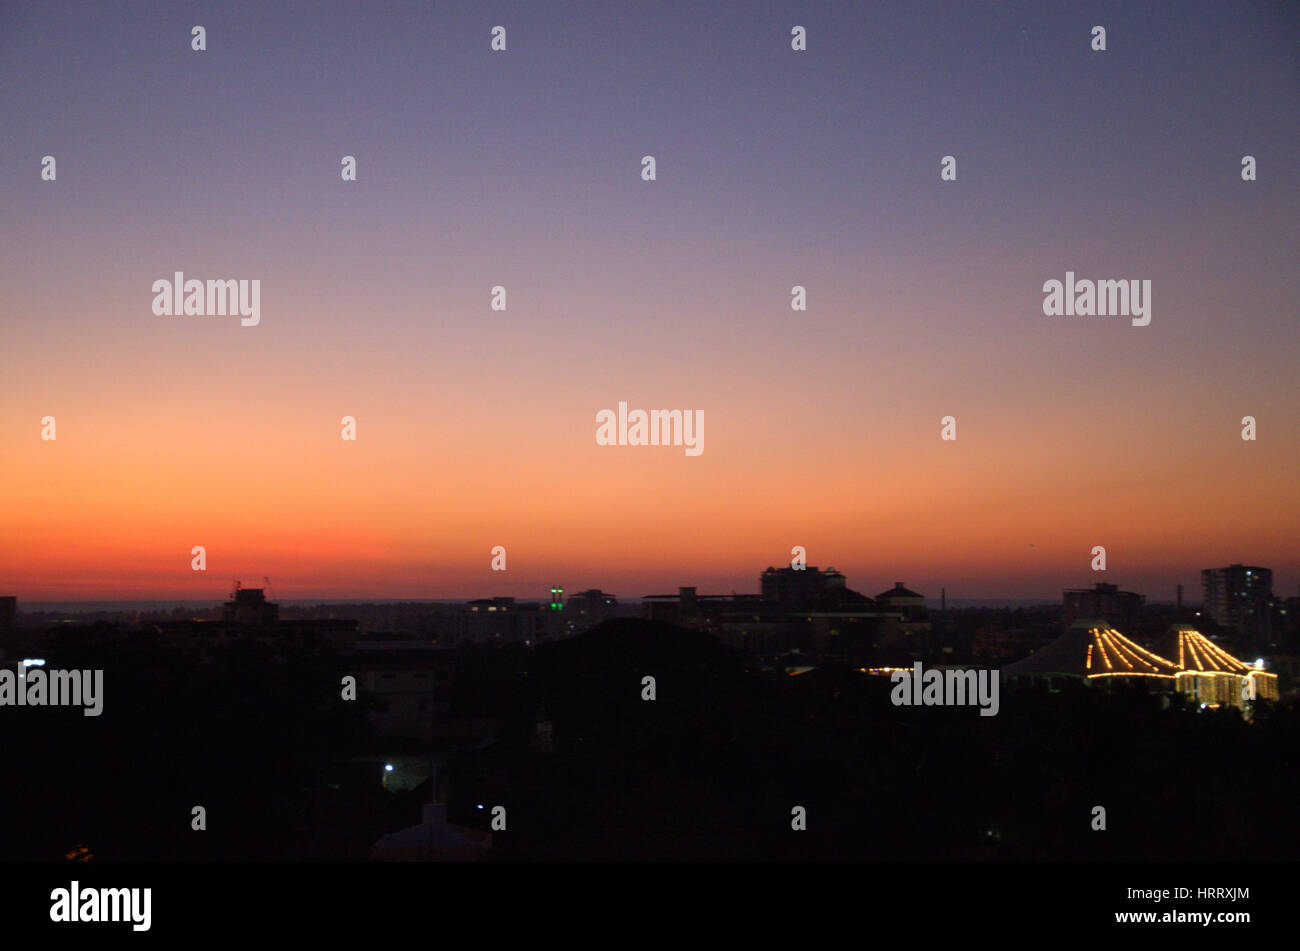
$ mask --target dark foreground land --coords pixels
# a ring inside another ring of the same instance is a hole
[[[491,723],[490,736],[455,749],[432,783],[393,793],[381,783],[365,697],[345,703],[338,688],[349,660],[318,642],[246,640],[202,653],[149,632],[102,624],[62,631],[48,644],[48,667],[104,669],[105,706],[100,718],[61,708],[0,710],[0,745],[9,764],[0,787],[1,858],[12,860],[366,859],[379,836],[419,821],[421,804],[436,795],[455,824],[488,828],[491,806],[506,806],[508,829],[494,833],[493,859],[1168,860],[1288,859],[1300,853],[1300,827],[1293,821],[1300,719],[1294,704],[1260,704],[1253,723],[1233,711],[1192,710],[1175,698],[1138,688],[1073,688],[1058,692],[1004,682],[998,716],[980,717],[976,708],[895,707],[888,679],[824,666],[796,676],[758,669],[708,636],[648,621],[614,620],[574,638],[535,649],[460,647],[448,719]],[[207,810],[207,831],[190,828],[195,804]],[[790,829],[795,806],[806,809],[807,831]],[[644,676],[655,677],[656,700],[642,700]],[[1097,806],[1105,809],[1106,831],[1092,829]]]

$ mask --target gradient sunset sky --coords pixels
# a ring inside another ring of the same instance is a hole
[[[269,575],[280,598],[541,596],[554,583],[636,597],[696,584],[702,592],[757,591],[760,570],[788,562],[793,545],[871,595],[899,580],[932,597],[1058,598],[1061,588],[1107,581],[1168,601],[1179,581],[1199,600],[1199,569],[1239,562],[1273,567],[1280,595],[1300,585],[1300,314],[1300,7],[1293,3],[308,3],[266,4],[4,4],[0,10],[0,592],[28,601],[224,597],[235,577],[254,587]],[[596,445],[596,412],[618,405],[705,411],[704,452]],[[180,269],[189,278],[261,279],[261,320],[154,316],[152,283]],[[1043,316],[1043,282],[1077,277],[1152,281],[1152,320]],[[508,52],[489,51],[493,25],[507,27]],[[958,181],[940,182],[940,158],[957,157]],[[792,25],[808,28],[808,52],[790,50]],[[1107,547],[1108,572],[1089,570],[1092,546]],[[791,312],[793,284],[808,287],[808,311]],[[339,180],[345,154],[358,157],[358,182]],[[207,574],[190,570],[192,546],[208,549]],[[492,546],[507,547],[508,571],[490,571]],[[207,27],[207,51],[190,51],[192,25]],[[508,288],[507,312],[488,308],[495,284]],[[940,441],[942,416],[957,417],[957,441]],[[1245,154],[1258,159],[1258,182],[1240,180]],[[45,154],[57,158],[57,182],[39,180]],[[342,416],[357,418],[357,442],[340,439]],[[1089,49],[1095,24],[1107,27],[1107,51]],[[1240,439],[1244,415],[1258,419],[1258,441]],[[645,154],[656,156],[658,181],[639,178]],[[45,415],[57,418],[57,441],[39,438]]]

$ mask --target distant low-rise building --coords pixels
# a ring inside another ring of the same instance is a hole
[[[1136,630],[1141,609],[1145,601],[1145,596],[1132,592],[1120,590],[1116,584],[1098,583],[1091,588],[1067,589],[1063,591],[1063,625],[1067,630],[1079,619],[1104,619],[1112,627],[1131,633]]]
[[[874,599],[878,608],[883,611],[898,612],[904,621],[925,621],[928,615],[923,596],[907,588],[902,581],[897,581],[893,588],[876,595]]]
[[[567,633],[574,634],[582,633],[605,620],[620,616],[620,605],[615,597],[598,589],[591,589],[571,596],[567,600],[565,607]]]
[[[266,600],[263,589],[235,587],[230,600],[223,606],[221,620],[166,620],[157,622],[156,626],[161,633],[170,638],[187,638],[199,640],[200,645],[218,645],[247,637],[318,639],[322,642],[343,650],[350,649],[356,638],[359,622],[348,618],[314,618],[284,619],[280,617],[279,605]]]
[[[832,662],[861,666],[874,663],[883,655],[909,661],[923,656],[934,647],[929,643],[930,625],[923,597],[899,584],[886,593],[882,603],[848,588],[843,574],[830,567],[824,571],[810,565],[804,569],[768,567],[760,576],[761,595],[699,595],[695,587],[680,587],[678,595],[651,595],[642,599],[644,617],[707,632],[739,650],[766,660],[794,653],[809,664]]]
[[[562,602],[518,602],[512,597],[495,597],[469,601],[461,607],[456,615],[457,627],[455,639],[481,643],[518,643],[528,647],[562,636],[566,632]]]

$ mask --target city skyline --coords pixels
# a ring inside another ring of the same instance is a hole
[[[397,597],[341,594],[334,596],[280,594],[283,585],[267,576],[246,575],[225,580],[207,579],[204,588],[190,595],[161,598],[127,597],[128,591],[109,592],[115,597],[55,599],[15,595],[26,605],[69,604],[220,603],[240,588],[266,590],[270,598],[283,603],[410,602],[436,602],[459,603],[505,597],[524,602],[547,602],[558,589],[565,598],[596,591],[629,603],[675,594],[686,587],[703,595],[757,595],[762,585],[762,574],[775,568],[786,570],[790,565],[769,565],[744,584],[714,588],[680,578],[678,583],[635,593],[630,589],[622,592],[596,583],[568,584],[556,577],[538,587],[512,591],[505,588],[525,584],[516,580],[508,584],[503,580],[505,572],[491,571],[497,582],[458,596],[418,594]],[[1076,586],[1061,585],[1052,596],[1002,596],[951,592],[944,583],[934,588],[910,581],[908,586],[924,588],[921,594],[927,604],[1054,604],[1068,594],[1110,588],[1123,592],[1133,588],[1147,604],[1206,606],[1204,579],[1192,584],[1177,583],[1171,597],[1105,578],[1106,572],[1095,572],[1093,579]],[[905,583],[857,579],[833,565],[806,567],[810,572],[833,572],[841,576],[849,588],[865,593]],[[1271,597],[1283,601],[1296,595],[1274,584],[1273,571],[1262,567]],[[1222,571],[1230,569],[1202,569],[1198,576]]]
[[[436,940],[461,920],[507,942],[575,902],[618,911],[640,890],[626,875],[699,875],[654,923],[678,933],[717,913],[717,864],[770,893],[788,868],[794,913],[740,912],[767,944],[807,943],[803,898],[844,905],[808,873],[859,862],[899,935],[1035,934],[1203,933],[1247,942],[1289,923],[1275,865],[1300,857],[1300,385],[1300,4],[1295,0],[908,0],[690,0],[272,0],[254,3],[0,1],[0,633],[0,747],[13,751],[15,781],[0,784],[1,859],[22,876],[0,904],[9,933],[272,935]]]

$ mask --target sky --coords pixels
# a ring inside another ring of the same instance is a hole
[[[28,600],[214,598],[269,576],[280,598],[543,596],[553,584],[638,597],[695,584],[703,593],[757,592],[759,573],[804,546],[810,566],[835,566],[868,595],[902,581],[928,596],[1042,598],[1102,580],[1169,601],[1178,582],[1197,600],[1200,569],[1236,562],[1272,567],[1281,595],[1300,587],[1298,249],[1300,245],[1300,6],[1283,3],[204,3],[0,3],[0,592]],[[194,279],[260,279],[261,319],[154,315],[152,284],[179,271]],[[1080,278],[1151,280],[1151,318],[1045,316],[1043,284]],[[597,412],[634,408],[702,410],[705,448],[597,445]],[[807,27],[807,51],[791,50],[792,26]],[[341,180],[342,156],[357,157],[357,181]],[[1255,156],[1258,180],[1242,181],[1241,156]],[[792,286],[807,288],[807,311],[791,310]],[[57,180],[41,181],[43,156],[56,157]],[[494,285],[507,288],[506,311],[489,307]],[[957,180],[940,180],[943,156],[956,158]],[[206,27],[206,51],[191,50],[193,25]],[[506,27],[507,50],[489,49],[495,25]],[[642,156],[655,156],[657,180],[642,181]],[[1093,546],[1106,547],[1107,571],[1092,571]],[[1106,51],[1091,50],[1093,26],[1106,27]],[[193,546],[206,548],[206,572],[192,571]],[[957,439],[941,440],[942,417],[955,417]],[[356,440],[341,439],[343,416],[356,418]],[[1256,418],[1257,439],[1240,438],[1245,415]],[[506,571],[491,570],[496,545],[506,548]]]

